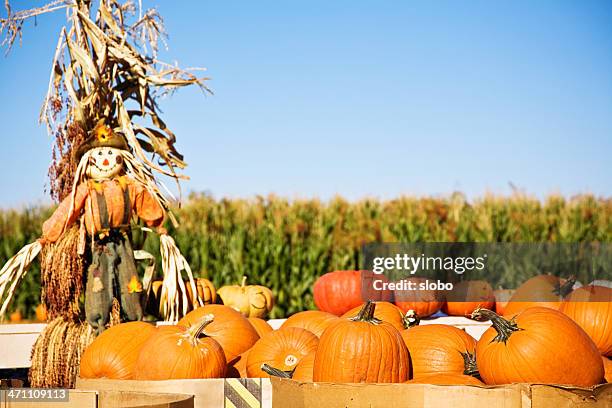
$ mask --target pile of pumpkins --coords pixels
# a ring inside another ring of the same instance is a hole
[[[351,281],[352,291],[341,287],[332,288],[337,282],[326,283],[329,273],[314,285],[315,301],[320,310],[299,312],[289,317],[276,331],[262,319],[246,315],[227,305],[210,304],[191,311],[175,325],[157,327],[141,322],[119,324],[105,331],[86,349],[81,360],[81,377],[154,380],[186,378],[259,377],[279,376],[301,381],[319,381],[343,383],[421,383],[459,385],[494,385],[518,382],[565,384],[591,386],[604,382],[612,353],[612,287],[591,285],[572,291],[567,301],[533,304],[522,299],[518,306],[511,299],[505,307],[522,309],[515,314],[499,314],[481,304],[461,305],[473,319],[491,320],[492,325],[478,341],[457,327],[439,324],[419,325],[418,314],[402,305],[379,299],[355,304],[348,301],[354,291],[360,292],[360,279]],[[549,277],[542,275],[528,285],[546,291]],[[553,293],[564,284],[558,281],[551,285]]]

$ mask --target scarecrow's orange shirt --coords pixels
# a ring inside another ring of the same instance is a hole
[[[43,240],[54,242],[58,240],[67,228],[71,226],[82,215],[84,219],[86,229],[89,234],[93,235],[103,230],[101,211],[98,201],[98,195],[102,193],[108,216],[108,228],[115,228],[124,226],[126,204],[123,199],[126,188],[129,195],[129,210],[128,225],[133,213],[144,221],[147,226],[157,228],[163,233],[164,212],[162,208],[145,187],[124,176],[115,179],[98,182],[91,180],[82,183],[78,186],[74,199],[74,210],[70,211],[72,200],[71,196],[66,197],[61,203],[54,213],[43,225]]]

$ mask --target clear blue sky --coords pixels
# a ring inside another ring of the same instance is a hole
[[[367,196],[387,198],[402,194],[443,195],[459,189],[473,198],[487,192],[510,194],[509,182],[540,197],[556,192],[568,195],[587,192],[609,197],[612,192],[612,4],[608,1],[471,1],[425,2],[399,1],[156,1],[143,0],[144,6],[158,4],[170,34],[168,56],[186,66],[207,66],[215,96],[204,97],[196,90],[183,90],[161,103],[167,123],[175,130],[189,165],[187,190],[212,192],[216,197],[275,193],[290,197],[330,197],[337,193],[352,199]],[[0,59],[0,121],[2,125],[0,208],[48,201],[44,189],[52,141],[36,120],[46,88],[52,55],[63,14],[58,13],[25,27],[23,45]]]

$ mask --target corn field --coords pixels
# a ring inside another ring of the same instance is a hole
[[[216,286],[238,283],[244,274],[251,282],[268,286],[274,291],[277,303],[270,317],[283,317],[297,311],[313,308],[312,287],[317,277],[329,271],[343,269],[357,269],[360,264],[360,247],[369,242],[543,242],[612,241],[612,199],[583,195],[570,198],[550,196],[543,201],[522,195],[503,197],[489,195],[468,202],[462,194],[456,193],[446,198],[425,198],[405,197],[384,201],[369,198],[353,203],[338,197],[326,202],[317,199],[289,200],[273,196],[250,199],[214,199],[205,195],[192,195],[177,213],[181,227],[177,230],[168,228],[196,274],[212,280]],[[4,262],[24,245],[38,238],[43,220],[51,214],[52,208],[40,208],[0,211],[0,262]],[[37,262],[31,269],[17,293],[12,308],[27,317],[32,316],[40,296],[39,273]],[[153,233],[146,237],[137,229],[134,233],[134,245],[159,257],[159,239]]]

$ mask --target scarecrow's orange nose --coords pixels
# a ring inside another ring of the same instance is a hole
[[[107,160],[106,158],[103,162],[104,167],[105,166],[108,166],[109,164],[108,158]]]

